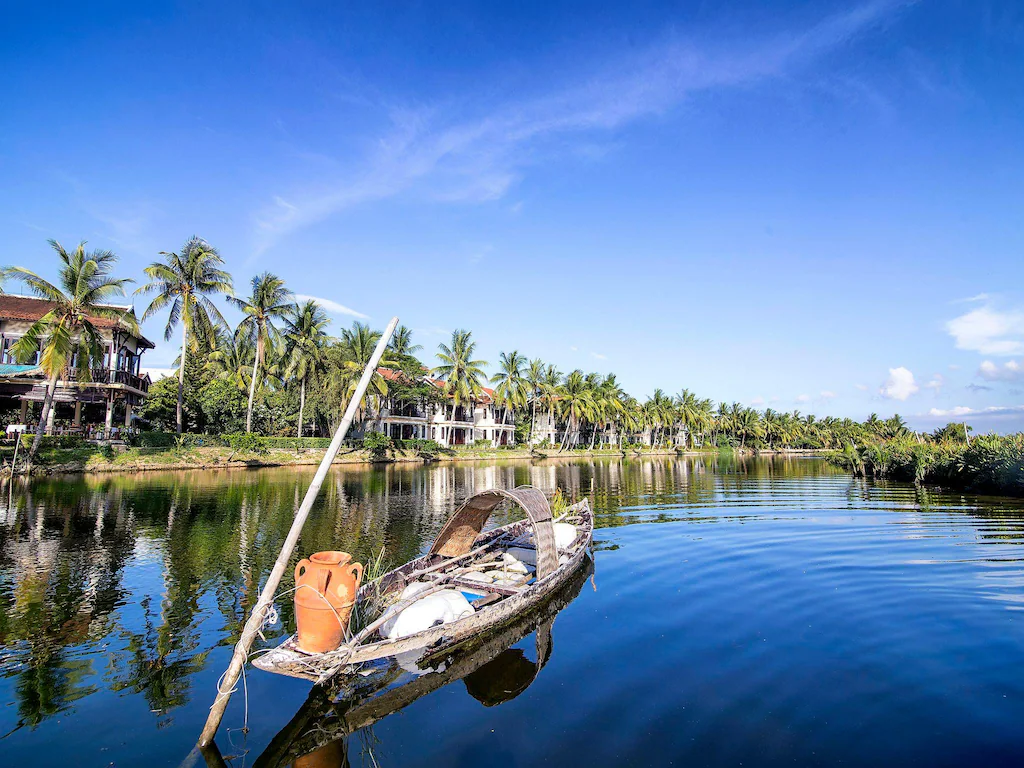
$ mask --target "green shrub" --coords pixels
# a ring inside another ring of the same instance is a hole
[[[157,448],[163,448],[174,447],[177,443],[177,435],[171,432],[153,431],[147,431],[129,435],[126,441],[129,446],[134,447]]]
[[[233,452],[247,454],[265,455],[269,450],[268,438],[252,433],[237,433],[223,435],[222,437]]]
[[[394,448],[394,442],[391,437],[377,432],[369,432],[364,437],[362,442],[363,448],[369,451],[372,457],[376,460],[381,460],[387,458],[389,451]]]
[[[86,446],[86,440],[80,435],[49,435],[41,437],[40,450],[53,449],[79,449]],[[22,433],[21,438],[21,442],[22,448],[29,449],[35,437],[35,433]]]

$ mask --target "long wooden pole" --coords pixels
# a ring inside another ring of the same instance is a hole
[[[199,740],[199,746],[204,747],[212,741],[220,724],[229,700],[247,659],[249,649],[262,624],[304,525],[334,459],[339,451],[373,375],[399,321],[394,316],[382,335],[349,403],[343,418],[297,512],[279,555],[265,585],[236,645],[228,668],[219,684],[216,697]]]

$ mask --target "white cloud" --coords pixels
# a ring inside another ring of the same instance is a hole
[[[988,360],[981,363],[978,370],[977,375],[982,378],[988,381],[1006,381],[1011,382],[1024,380],[1024,366],[1012,359],[1001,366]]]
[[[795,402],[800,403],[808,403],[811,399],[809,395],[805,394],[800,394],[795,398]]]
[[[961,366],[958,364],[950,364],[947,368],[951,371],[956,371],[961,369]]]
[[[1011,416],[1024,414],[1024,405],[1016,406],[994,406],[985,408],[977,409],[965,406],[958,406],[948,409],[941,409],[933,408],[928,412],[928,416],[942,417],[979,416],[983,415],[996,416]]]
[[[867,385],[859,383],[853,385],[855,388],[861,391],[866,391],[870,388]]]
[[[903,366],[889,369],[889,377],[879,390],[880,394],[884,397],[901,401],[905,401],[912,395],[919,391],[919,387],[915,381],[913,373]]]
[[[570,346],[569,349],[574,352],[578,351],[578,347],[576,346]]]
[[[290,232],[360,204],[392,197],[420,184],[424,194],[438,201],[487,201],[501,198],[543,151],[573,151],[569,141],[554,149],[551,142],[570,135],[582,140],[644,118],[659,116],[693,95],[726,89],[749,87],[768,80],[787,80],[804,71],[815,72],[814,65],[829,53],[878,27],[911,2],[904,0],[871,0],[827,17],[815,25],[774,37],[742,41],[741,45],[714,44],[705,37],[685,41],[676,36],[629,58],[607,61],[590,72],[586,80],[537,97],[505,104],[485,114],[454,114],[436,107],[392,111],[390,131],[379,139],[364,168],[347,178],[311,180],[285,199],[280,195],[254,216],[257,256]]]
[[[314,301],[330,313],[347,315],[363,319],[368,319],[368,316],[355,310],[329,299],[303,294],[295,293],[294,298],[299,301],[306,301],[310,300]]]
[[[819,397],[822,400],[830,400],[836,398],[836,393],[829,391],[825,390],[820,392]]]
[[[940,392],[945,382],[942,374],[935,373],[931,379],[925,385],[925,387],[933,390],[936,394]]]
[[[973,409],[965,406],[957,406],[950,409],[943,409],[933,408],[929,410],[928,415],[938,417],[951,417],[968,415],[977,412]]]
[[[595,352],[591,352],[591,356],[596,359],[599,360],[606,360],[607,356],[604,354]]]
[[[957,348],[981,353],[987,355],[1006,356],[1024,353],[1024,312],[1019,310],[999,311],[987,304],[946,322],[946,328],[955,341]]]
[[[154,382],[166,377],[177,376],[178,372],[178,368],[148,367],[141,367],[140,370],[143,374],[148,374]]]
[[[765,405],[765,399],[760,396],[755,396],[750,402],[751,406],[759,407]]]

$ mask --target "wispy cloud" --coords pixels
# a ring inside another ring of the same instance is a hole
[[[596,352],[591,352],[591,356],[595,359],[600,360],[607,360],[607,356],[604,354]]]
[[[363,319],[368,319],[368,316],[351,308],[329,299],[310,295],[295,293],[294,298],[299,301],[307,301],[311,300],[316,302],[329,312],[333,314],[341,314]]]
[[[1008,361],[1002,365],[993,362],[985,359],[980,365],[977,374],[980,378],[989,381],[1005,381],[1009,382],[1024,381],[1024,365],[1014,360]]]
[[[873,0],[826,18],[810,27],[773,38],[746,41],[742,46],[724,46],[673,38],[627,60],[620,59],[593,71],[590,79],[534,98],[505,104],[488,113],[466,117],[439,106],[392,110],[389,131],[381,137],[363,169],[346,177],[280,195],[254,216],[257,255],[286,234],[322,220],[346,208],[395,196],[422,182],[430,198],[443,201],[486,201],[502,198],[549,141],[570,136],[585,139],[664,112],[695,94],[754,85],[764,81],[792,77],[830,52],[881,25],[909,3],[905,0]]]
[[[1024,309],[999,310],[988,303],[947,322],[946,329],[953,338],[957,348],[994,356],[1007,356],[1024,354]]]
[[[974,415],[1005,416],[1015,416],[1024,414],[1024,405],[1016,406],[994,406],[980,409],[976,409],[965,406],[958,406],[948,409],[943,409],[933,408],[928,412],[928,416],[942,417]]]

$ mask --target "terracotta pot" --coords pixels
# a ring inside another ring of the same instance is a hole
[[[308,653],[321,653],[336,649],[342,641],[363,572],[362,564],[351,562],[351,555],[338,551],[327,551],[314,554],[298,563],[295,570],[296,590],[294,594],[295,611],[298,630],[298,646]]]
[[[308,754],[295,759],[292,768],[344,768],[349,765],[345,740],[340,739],[329,743]]]

